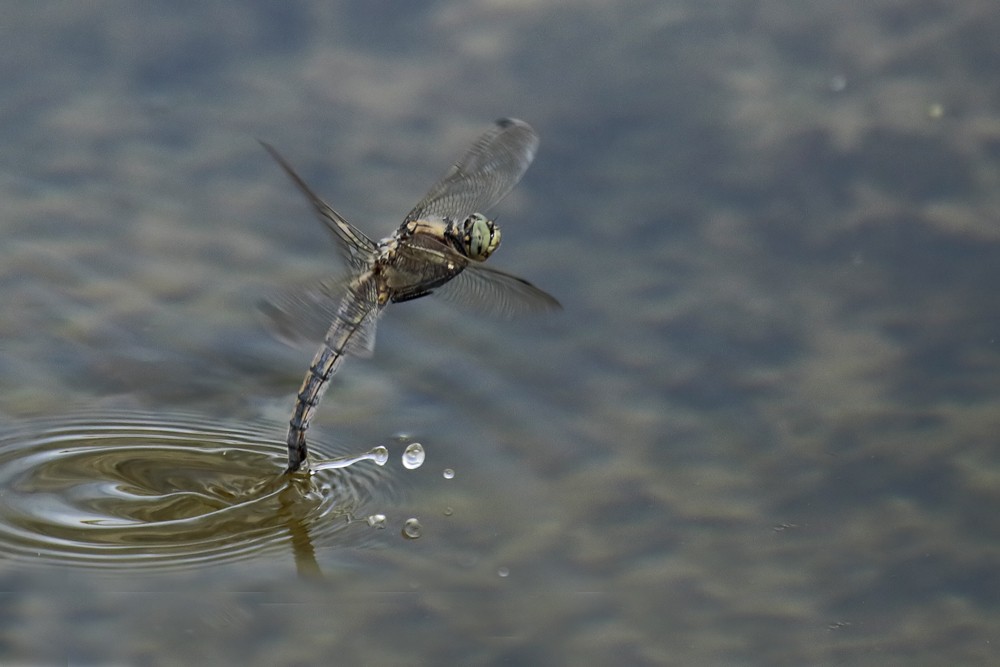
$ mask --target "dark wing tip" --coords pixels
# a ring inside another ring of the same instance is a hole
[[[258,142],[279,165],[288,173],[291,169],[287,162],[274,146],[264,140],[257,138]]]
[[[507,129],[513,127],[526,127],[530,128],[530,124],[523,120],[512,117],[502,117],[495,120],[494,122],[497,127],[501,129]]]

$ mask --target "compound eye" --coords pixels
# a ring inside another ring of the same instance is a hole
[[[464,237],[466,254],[470,259],[481,261],[487,259],[500,244],[500,231],[493,221],[480,214],[476,213],[467,218],[464,224]]]

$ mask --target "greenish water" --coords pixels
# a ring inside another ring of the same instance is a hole
[[[5,13],[0,251],[0,662],[18,664],[651,664],[988,664],[996,660],[999,451],[997,441],[1000,358],[995,290],[1000,281],[997,11],[990,0],[842,3],[819,2],[451,3],[302,3],[273,6],[221,1],[143,9],[65,2],[18,5]],[[392,307],[382,319],[372,360],[347,360],[309,431],[325,459],[389,449],[385,466],[366,461],[291,484],[279,479],[286,422],[312,350],[292,350],[270,337],[254,306],[261,295],[319,280],[339,270],[333,244],[255,139],[272,142],[336,209],[374,238],[388,234],[439,175],[495,117],[529,120],[542,137],[538,157],[515,192],[495,209],[505,241],[489,263],[534,282],[564,303],[559,315],[497,323],[427,298]],[[425,463],[408,470],[400,456],[416,440],[425,447]]]

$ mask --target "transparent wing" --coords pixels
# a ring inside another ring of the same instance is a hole
[[[304,287],[296,288],[270,294],[258,302],[258,308],[266,316],[268,329],[274,337],[293,347],[312,348],[329,334],[333,324],[343,319],[342,305],[350,292],[352,281],[349,277],[340,277]],[[367,312],[361,311],[359,318],[358,330],[351,338],[346,352],[359,357],[370,357],[374,349],[377,308]],[[360,301],[369,301],[369,306],[374,303],[375,295],[360,295]],[[358,299],[359,295],[353,294],[354,299]]]
[[[506,118],[497,121],[492,128],[480,137],[461,160],[450,169],[405,218],[405,222],[421,219],[434,215],[459,219],[476,212],[484,212],[503,198],[519,181],[534,158],[540,140],[531,126],[521,120]]]
[[[376,248],[376,243],[348,222],[312,191],[304,181],[274,148],[265,142],[259,141],[263,146],[310,202],[321,220],[334,234],[342,255],[352,270],[359,271],[365,268],[368,260]]]
[[[368,279],[359,287],[352,284],[341,304],[337,314],[324,339],[335,349],[339,349],[348,354],[359,357],[370,357],[374,351],[376,322],[381,309],[377,301],[377,288],[374,281]]]
[[[518,316],[559,310],[563,307],[554,297],[521,278],[505,272],[490,268],[482,264],[469,264],[463,271],[434,292],[450,302],[456,303],[479,314],[506,319],[511,319]]]

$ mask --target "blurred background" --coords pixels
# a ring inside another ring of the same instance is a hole
[[[0,92],[0,415],[9,430],[30,431],[36,418],[124,409],[149,418],[179,410],[208,421],[274,423],[276,452],[311,350],[289,349],[269,336],[254,305],[261,295],[328,277],[341,269],[326,231],[256,139],[272,142],[333,207],[376,239],[390,233],[434,181],[497,116],[530,121],[543,139],[537,159],[513,194],[494,209],[505,239],[490,265],[521,275],[563,301],[556,315],[498,323],[426,298],[386,310],[373,359],[347,361],[320,408],[313,432],[359,451],[405,434],[424,443],[429,458],[386,502],[394,527],[375,538],[314,540],[320,578],[301,579],[291,554],[279,551],[210,568],[94,571],[21,558],[0,559],[0,656],[4,661],[143,664],[612,664],[984,664],[995,660],[1000,615],[1000,451],[998,447],[1000,212],[1000,14],[991,0],[872,0],[864,3],[661,0],[629,2],[178,2],[157,4],[53,1],[8,5],[0,31],[3,82]],[[403,540],[397,524],[410,514],[422,518],[421,538]]]

